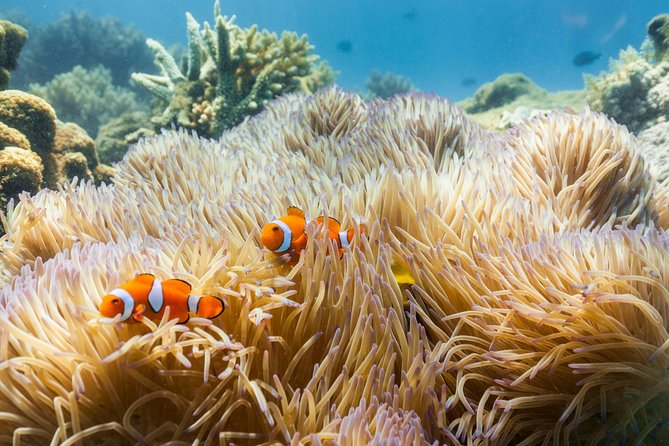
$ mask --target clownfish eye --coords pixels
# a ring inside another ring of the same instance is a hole
[[[115,298],[111,300],[112,305],[113,304],[115,304],[119,303],[119,299],[117,298]]]
[[[272,230],[275,232],[277,232],[279,229],[279,227],[277,226],[273,226]]]

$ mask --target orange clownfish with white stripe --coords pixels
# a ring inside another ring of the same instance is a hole
[[[102,316],[112,318],[120,314],[120,321],[127,321],[131,319],[138,321],[144,316],[154,319],[161,319],[167,307],[170,309],[169,318],[178,318],[178,323],[186,323],[192,314],[198,317],[212,319],[220,315],[224,310],[224,303],[220,298],[208,295],[200,296],[191,295],[191,285],[179,279],[172,279],[164,281],[157,280],[152,274],[141,274],[134,279],[113,290],[103,297],[99,309]]]
[[[269,250],[278,255],[289,253],[291,257],[291,262],[296,263],[302,250],[305,249],[307,242],[306,227],[310,222],[314,221],[324,225],[330,239],[335,241],[339,249],[340,257],[344,247],[349,245],[354,235],[353,227],[346,231],[341,231],[340,223],[336,219],[329,217],[325,226],[325,217],[320,216],[312,220],[306,218],[304,212],[295,206],[288,207],[287,215],[271,222],[263,227],[260,237],[261,243]],[[363,232],[362,226],[359,231]]]

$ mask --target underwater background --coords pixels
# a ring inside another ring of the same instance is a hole
[[[0,445],[277,445],[669,445],[669,6],[666,1],[306,1],[251,0],[143,1],[3,1],[0,7]]]
[[[506,72],[521,72],[549,91],[582,88],[582,72],[596,73],[606,69],[608,60],[629,45],[639,46],[645,37],[645,24],[654,16],[666,10],[666,1],[648,0],[640,2],[629,0],[596,1],[568,0],[559,2],[523,0],[516,1],[492,0],[479,1],[453,0],[435,2],[343,0],[336,2],[286,0],[278,2],[271,0],[228,0],[223,5],[224,10],[236,15],[238,24],[245,26],[255,24],[275,32],[289,30],[308,35],[318,54],[340,72],[336,82],[343,87],[364,89],[364,83],[372,70],[388,71],[409,77],[419,90],[433,92],[457,101],[471,96],[478,86]],[[139,5],[132,0],[79,2],[59,0],[49,2],[5,0],[1,11],[22,11],[34,24],[41,25],[71,11],[87,11],[96,16],[111,16],[133,25],[144,35],[158,40],[167,46],[183,42],[185,32],[184,11],[188,10],[199,20],[208,19],[212,11],[208,1],[146,0]],[[602,56],[587,67],[573,66],[572,60],[576,54],[587,49]],[[351,51],[337,49],[340,42],[351,43]]]

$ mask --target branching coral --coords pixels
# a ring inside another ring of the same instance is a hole
[[[69,184],[61,189],[24,197],[7,215],[7,234],[2,240],[2,288],[0,296],[0,438],[38,442],[115,444],[125,442],[359,444],[382,439],[396,444],[470,444],[531,445],[544,442],[619,443],[634,434],[638,442],[663,432],[669,389],[669,310],[665,302],[669,286],[669,238],[653,225],[666,225],[665,212],[654,212],[669,196],[664,187],[656,188],[636,150],[634,138],[602,115],[555,112],[498,137],[481,129],[448,102],[428,95],[408,95],[369,102],[330,88],[314,95],[292,94],[270,103],[264,112],[213,141],[174,131],[140,141],[118,166],[113,185]],[[141,271],[188,280],[196,291],[222,295],[229,305],[219,319],[178,326],[173,322],[115,325],[100,320],[95,307],[104,293]],[[298,202],[311,216],[326,212],[355,227],[362,219],[368,228],[339,259],[314,227],[299,264],[292,268],[259,248],[258,227]],[[398,285],[390,264],[399,261],[408,267],[417,283],[409,289]]]
[[[205,136],[219,136],[224,130],[234,127],[245,118],[261,111],[267,102],[278,95],[300,90],[312,92],[332,82],[334,76],[331,69],[324,63],[317,64],[318,56],[309,53],[314,47],[308,43],[306,36],[298,37],[296,33],[284,32],[280,38],[266,30],[259,31],[256,26],[244,29],[234,25],[234,17],[221,16],[218,1],[214,8],[214,30],[206,22],[203,30],[191,15],[187,12],[188,46],[187,66],[182,70],[168,51],[157,41],[148,38],[147,44],[155,54],[155,62],[161,72],[160,76],[133,72],[132,79],[153,94],[166,109],[154,119],[158,128],[167,127],[171,124],[197,130],[198,134]]]

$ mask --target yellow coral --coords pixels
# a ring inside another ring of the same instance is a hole
[[[10,199],[16,199],[20,193],[25,192],[33,194],[38,192],[41,188],[43,167],[40,157],[32,151],[17,147],[5,147],[0,153],[0,206],[5,209]]]

